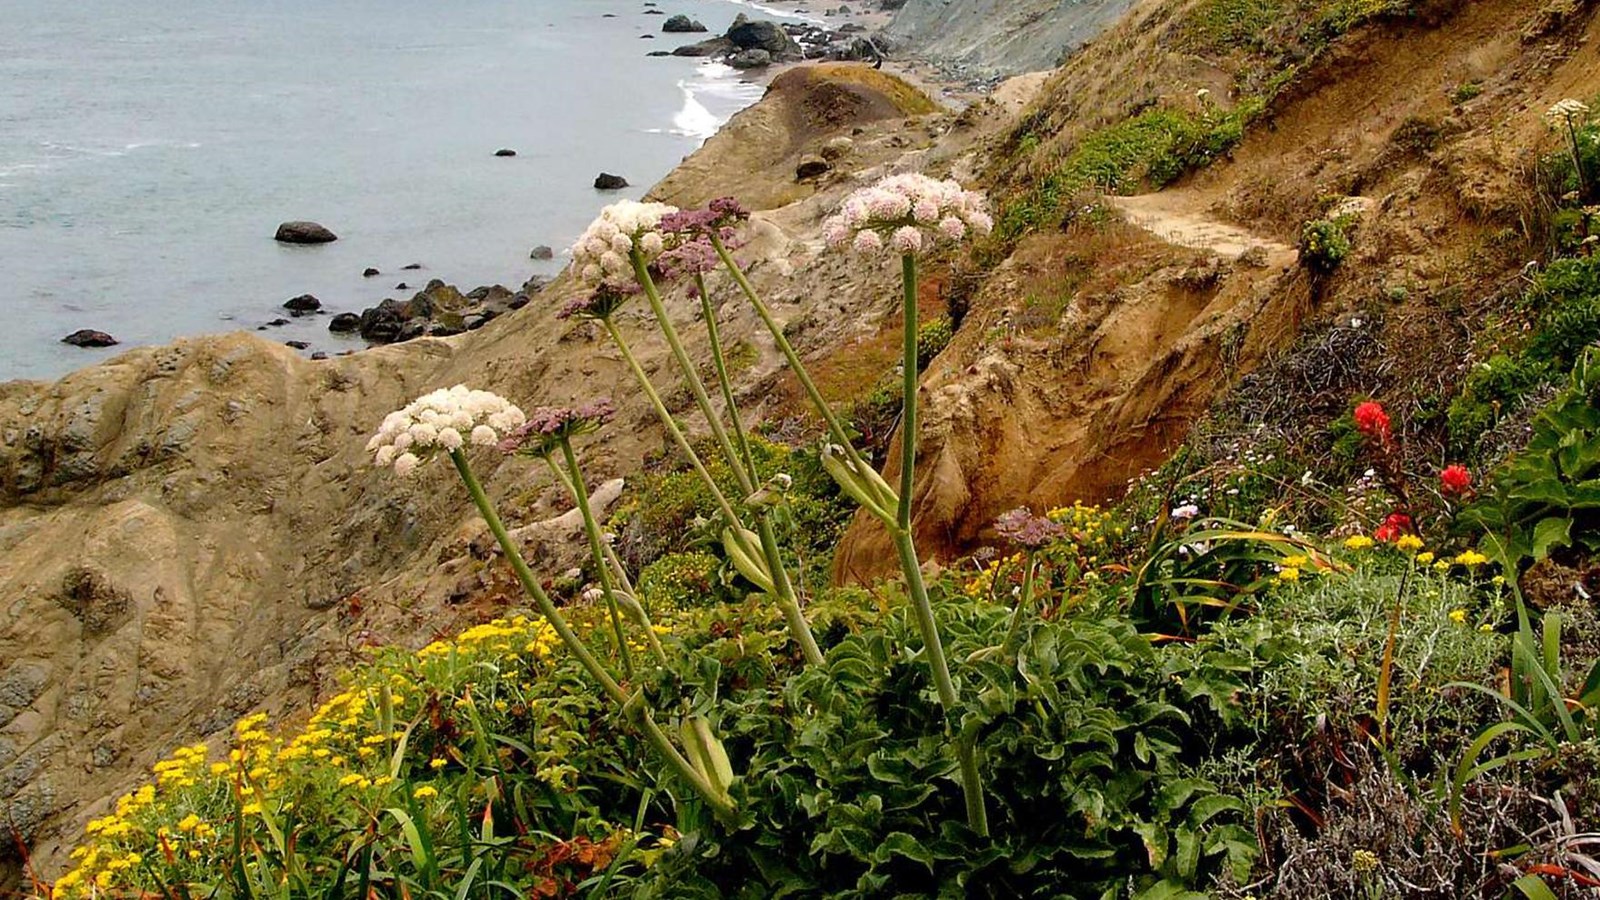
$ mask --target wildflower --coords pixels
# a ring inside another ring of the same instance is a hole
[[[1379,866],[1379,859],[1377,855],[1368,849],[1357,850],[1352,854],[1351,863],[1352,869],[1359,873],[1369,873],[1375,871]]]
[[[433,786],[426,786],[417,787],[413,793],[413,797],[418,800],[426,800],[437,796],[438,792]]]
[[[1353,415],[1357,430],[1367,438],[1386,444],[1392,439],[1391,420],[1381,404],[1373,401],[1368,401],[1357,405]]]
[[[1489,562],[1488,557],[1476,551],[1468,550],[1456,556],[1454,562],[1459,565],[1465,566],[1471,568],[1479,566]]]
[[[178,822],[177,826],[180,831],[186,833],[194,830],[201,822],[200,817],[194,813],[190,813]]]
[[[1431,552],[1423,552],[1416,555],[1415,559],[1418,565],[1426,566],[1434,562],[1435,558],[1435,554]]]
[[[1344,541],[1345,548],[1352,551],[1358,551],[1371,548],[1374,544],[1374,540],[1368,536],[1362,535],[1355,535],[1348,538]]]
[[[405,476],[438,450],[453,451],[463,446],[467,439],[479,447],[496,444],[504,432],[512,431],[524,423],[525,417],[520,409],[496,394],[456,386],[426,394],[401,409],[386,416],[378,431],[369,441],[366,449],[374,454],[375,466],[392,466],[397,474]]]
[[[1410,534],[1413,528],[1412,520],[1407,514],[1395,512],[1389,515],[1381,526],[1375,530],[1373,537],[1376,541],[1388,543],[1397,542],[1402,536]]]
[[[1440,475],[1441,492],[1448,496],[1457,496],[1464,495],[1472,489],[1472,477],[1470,472],[1464,465],[1452,464],[1444,468]]]
[[[1445,560],[1438,560],[1433,565],[1434,570],[1439,573],[1447,572],[1450,568],[1450,563]]]
[[[1296,582],[1300,580],[1301,574],[1300,569],[1293,567],[1285,567],[1278,572],[1277,579],[1283,582]]]
[[[1494,632],[1494,627],[1489,623],[1486,622],[1479,625],[1479,631],[1486,634]]]
[[[589,286],[627,281],[633,277],[633,255],[638,254],[648,265],[665,251],[665,240],[660,229],[663,217],[679,210],[666,204],[622,201],[605,207],[572,247],[572,269],[581,282]]]
[[[356,785],[364,779],[360,774],[353,773],[343,776],[338,782],[338,786],[343,787],[348,787]]]
[[[242,806],[241,811],[243,815],[256,815],[262,813],[262,805],[258,802],[250,802]]]
[[[993,221],[986,211],[986,201],[981,193],[968,191],[952,180],[940,181],[918,174],[903,174],[886,178],[847,197],[837,213],[824,222],[823,232],[826,242],[833,247],[849,246],[859,253],[869,254],[881,252],[886,247],[901,255],[918,255],[941,242],[958,242],[971,233],[986,234],[993,228]]]
[[[438,771],[447,765],[447,761],[443,758],[435,757],[429,760],[429,767],[435,771]]]
[[[1404,534],[1395,540],[1395,546],[1402,551],[1411,552],[1420,550],[1424,545],[1420,537],[1413,534]]]
[[[1466,609],[1457,608],[1450,611],[1449,617],[1453,623],[1460,624],[1465,624],[1467,616]]]
[[[1033,515],[1026,507],[1019,507],[1001,515],[995,520],[994,527],[1000,536],[1032,551],[1042,548],[1065,533],[1065,529],[1059,524],[1046,517]]]
[[[1303,555],[1291,555],[1283,558],[1280,563],[1282,567],[1299,569],[1304,567],[1309,560],[1307,556]]]
[[[615,416],[615,408],[609,399],[602,399],[576,407],[538,407],[527,419],[500,442],[499,449],[503,452],[534,456],[548,456],[557,451],[563,442],[575,437],[596,431]]]
[[[1574,121],[1581,121],[1589,114],[1590,108],[1581,101],[1569,98],[1559,101],[1547,110],[1544,116],[1547,123],[1553,128],[1563,128],[1570,127]]]
[[[1188,503],[1172,510],[1168,516],[1172,519],[1182,521],[1192,519],[1199,515],[1200,511],[1198,506],[1192,503]]]

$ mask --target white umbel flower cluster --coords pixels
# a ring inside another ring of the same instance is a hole
[[[1552,127],[1565,128],[1575,122],[1582,123],[1590,112],[1590,107],[1577,99],[1562,99],[1545,112],[1545,119]]]
[[[954,180],[940,181],[915,173],[891,176],[846,198],[838,213],[824,222],[823,233],[826,242],[833,247],[848,246],[860,253],[878,253],[887,250],[897,254],[919,254],[942,242],[959,242],[971,233],[986,234],[992,230],[993,220],[986,211],[987,201],[982,193],[965,190]]]
[[[499,395],[457,385],[429,393],[385,417],[377,433],[369,441],[365,449],[374,454],[374,465],[381,467],[392,466],[397,475],[407,476],[434,452],[456,450],[468,442],[480,446],[496,446],[505,434],[521,426],[526,420],[523,411]]]
[[[604,208],[572,248],[573,269],[582,281],[590,285],[631,280],[634,274],[630,255],[636,249],[648,263],[657,258],[667,247],[659,228],[662,217],[679,210],[668,204],[622,201]]]

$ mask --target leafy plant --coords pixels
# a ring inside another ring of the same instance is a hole
[[[1328,275],[1338,268],[1351,252],[1351,244],[1347,231],[1349,223],[1344,217],[1332,220],[1319,219],[1308,222],[1302,227],[1298,248],[1301,264],[1318,274]]]
[[[1155,627],[1176,626],[1187,633],[1201,618],[1224,616],[1241,608],[1251,596],[1278,579],[1287,559],[1298,560],[1297,573],[1302,567],[1321,568],[1331,565],[1312,545],[1290,535],[1258,530],[1242,523],[1219,519],[1204,520],[1191,527],[1168,519],[1155,529],[1143,564],[1136,570],[1130,590],[1132,614]]]
[[[1573,369],[1568,386],[1533,418],[1529,445],[1492,474],[1488,491],[1461,513],[1461,523],[1487,532],[1482,548],[1491,558],[1501,563],[1508,574],[1519,572],[1524,561],[1544,559],[1559,548],[1572,547],[1591,553],[1600,550],[1600,350],[1589,350]]]

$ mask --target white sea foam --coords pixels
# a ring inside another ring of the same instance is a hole
[[[684,105],[674,117],[672,133],[693,137],[708,138],[713,136],[722,123],[715,114],[702,104],[687,81],[680,81],[678,85],[683,96]]]

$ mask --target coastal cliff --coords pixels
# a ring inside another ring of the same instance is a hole
[[[897,50],[937,60],[946,68],[971,76],[1012,75],[1055,68],[1068,55],[1113,24],[1135,4],[1135,0],[909,0],[896,13],[884,32]]]
[[[856,64],[795,68],[652,191],[651,197],[688,207],[731,193],[755,209],[753,237],[739,253],[833,401],[850,405],[895,371],[898,271],[862,268],[822,249],[821,222],[848,192],[895,172],[921,172],[987,188],[999,206],[997,237],[970,259],[943,259],[924,274],[929,313],[949,316],[954,334],[923,373],[924,435],[914,507],[918,540],[930,565],[955,563],[990,537],[995,517],[1009,508],[1103,501],[1164,460],[1238,384],[1279,396],[1322,387],[1334,368],[1341,392],[1462,378],[1474,350],[1449,317],[1488,306],[1534,253],[1523,178],[1546,135],[1537,113],[1560,97],[1600,92],[1590,59],[1600,26],[1585,3],[1545,17],[1512,0],[1424,3],[1345,22],[1336,39],[1304,27],[1280,57],[1208,19],[1213,0],[943,6],[911,0],[893,28],[922,47],[998,70],[1053,64],[1076,39],[1118,21],[1047,78],[1015,83],[959,113],[938,109],[899,80]],[[506,606],[507,581],[476,514],[441,470],[403,488],[370,468],[361,447],[384,413],[431,389],[465,382],[531,405],[585,401],[626,380],[622,361],[593,326],[555,317],[577,288],[562,277],[526,306],[463,336],[419,340],[316,363],[247,334],[135,350],[54,383],[0,384],[0,582],[0,809],[38,871],[57,871],[88,817],[100,814],[175,745],[217,735],[251,710],[291,718],[327,695],[339,672],[378,644],[416,645],[490,618]],[[755,416],[810,437],[790,374],[733,285],[713,285],[724,340],[752,348],[736,390]],[[543,570],[575,566],[559,490],[502,460],[495,496]],[[644,398],[617,394],[620,424],[584,452],[589,471],[627,482],[664,443]],[[833,559],[838,582],[869,582],[895,563],[882,528],[860,515]],[[1303,226],[1341,217],[1361,238],[1336,275],[1303,265]],[[1394,348],[1343,367],[1295,366],[1320,351],[1302,342],[1361,327],[1360,341]],[[1294,21],[1255,23],[1269,36],[1327,13],[1300,3]],[[641,336],[645,369],[666,370],[667,347]],[[688,322],[698,306],[677,292],[667,309]],[[20,880],[21,856],[0,848],[0,864]],[[880,435],[890,475],[905,463]]]

